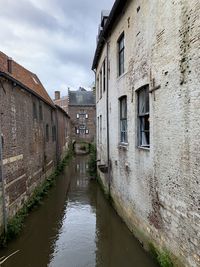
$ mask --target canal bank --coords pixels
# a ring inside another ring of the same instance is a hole
[[[105,198],[96,181],[91,181],[88,177],[87,173],[88,165],[88,156],[77,156],[70,165],[66,167],[64,173],[56,180],[56,186],[52,188],[42,206],[36,210],[27,218],[25,226],[19,238],[9,243],[8,248],[0,251],[0,257],[11,254],[14,251],[21,250],[2,266],[7,267],[13,266],[18,267],[41,267],[45,266],[54,267],[80,267],[89,266],[116,267],[120,266],[133,267],[152,267],[157,266],[146,252],[142,248],[139,243],[132,235],[118,216]]]

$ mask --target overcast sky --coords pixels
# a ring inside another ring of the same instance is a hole
[[[69,86],[77,90],[79,86],[89,87],[94,80],[94,75],[91,69],[92,62],[96,45],[96,37],[102,9],[111,9],[115,0],[20,0],[0,0],[1,7],[0,12],[1,37],[0,46],[0,50],[28,69],[37,74],[52,98],[54,95],[54,90],[60,90],[65,96]]]

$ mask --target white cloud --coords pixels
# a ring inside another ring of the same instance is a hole
[[[1,6],[4,6],[0,10],[1,37],[0,50],[10,56],[19,63],[38,75],[52,98],[54,95],[54,90],[60,90],[64,95],[68,87],[78,88],[80,86],[90,87],[94,79],[94,76],[91,70],[91,66],[96,44],[96,36],[100,19],[100,14],[101,10],[111,8],[114,0],[103,0],[99,1],[89,0],[32,0],[20,0],[16,1],[10,0],[1,0]]]

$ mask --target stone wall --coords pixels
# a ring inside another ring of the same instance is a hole
[[[200,159],[200,126],[199,122],[200,114],[200,95],[199,91],[200,77],[200,48],[199,44],[200,40],[200,4],[198,0],[184,1],[151,1],[129,1],[113,29],[108,44],[108,69],[109,125],[110,152],[111,168],[111,189],[110,193],[113,199],[117,210],[131,230],[142,232],[148,241],[154,243],[159,249],[166,249],[181,261],[180,266],[200,266],[200,248],[199,244],[200,214],[199,206],[200,202],[200,167],[198,163]],[[138,146],[137,90],[148,83],[150,90],[160,85],[160,88],[150,94],[150,150]],[[97,118],[101,115],[103,120],[102,125],[102,141],[97,143],[99,164],[104,164],[107,160],[106,149],[107,145],[106,126],[106,91],[102,98],[97,100]],[[119,97],[127,95],[128,123],[128,145],[120,144],[119,133]],[[118,78],[117,69],[117,42],[123,31],[125,38],[125,73]],[[97,69],[97,77],[103,61],[106,57],[106,47],[105,45]],[[100,176],[106,188],[108,188],[108,177],[99,171]],[[97,123],[97,137],[100,131]]]

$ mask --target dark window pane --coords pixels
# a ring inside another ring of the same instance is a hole
[[[126,144],[127,140],[127,97],[122,97],[120,100],[120,142],[125,142]]]
[[[150,146],[150,131],[149,112],[149,88],[150,87],[146,86],[144,87],[138,91],[138,108],[139,126],[138,128],[139,134],[138,133],[139,138],[139,146],[148,147]]]

